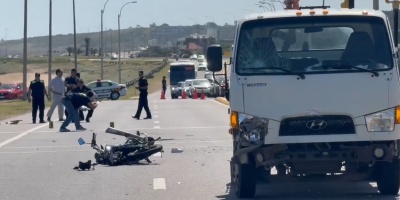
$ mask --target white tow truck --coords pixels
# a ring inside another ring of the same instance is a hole
[[[231,61],[229,100],[230,112],[230,133],[233,139],[233,155],[231,161],[231,184],[238,198],[253,198],[256,192],[257,177],[263,177],[271,184],[288,181],[359,181],[376,182],[380,193],[384,195],[394,195],[399,192],[400,182],[400,82],[398,62],[398,49],[387,18],[383,12],[375,10],[345,9],[334,9],[318,6],[251,15],[238,22]],[[208,70],[215,72],[221,71],[223,65],[221,45],[211,45],[207,51]]]

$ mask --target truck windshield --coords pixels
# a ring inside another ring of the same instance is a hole
[[[308,17],[260,19],[244,22],[241,27],[236,60],[237,66],[235,71],[239,75],[255,75],[259,74],[270,75],[286,75],[296,73],[301,74],[332,73],[341,73],[377,71],[390,70],[393,66],[393,59],[388,31],[382,18],[370,16],[312,16]]]

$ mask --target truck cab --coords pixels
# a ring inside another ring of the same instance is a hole
[[[265,176],[270,184],[287,181],[361,181],[376,182],[380,193],[385,195],[398,193],[400,184],[399,144],[400,138],[400,88],[397,52],[388,19],[383,12],[374,10],[344,9],[310,9],[288,10],[249,15],[244,19],[238,21],[231,61],[229,98],[231,135],[233,140],[233,155],[231,161],[231,179],[236,195],[241,198],[251,198],[256,194],[256,177]],[[222,50],[220,45],[211,45],[207,51],[207,62],[209,71],[218,72],[222,67]]]

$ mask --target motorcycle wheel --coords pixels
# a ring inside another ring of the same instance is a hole
[[[143,151],[136,154],[132,156],[129,156],[129,160],[141,160],[149,157],[154,154],[162,151],[163,150],[163,146],[161,145],[153,145],[149,147],[149,149]]]
[[[100,153],[96,153],[95,152],[94,157],[96,161],[96,163],[101,164],[102,164],[101,154]]]

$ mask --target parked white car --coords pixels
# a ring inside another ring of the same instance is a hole
[[[126,96],[127,94],[127,89],[125,84],[121,84],[114,82],[110,80],[102,80],[100,81],[93,81],[88,83],[87,86],[89,88],[96,94],[96,99],[104,99],[117,100],[122,96]]]

